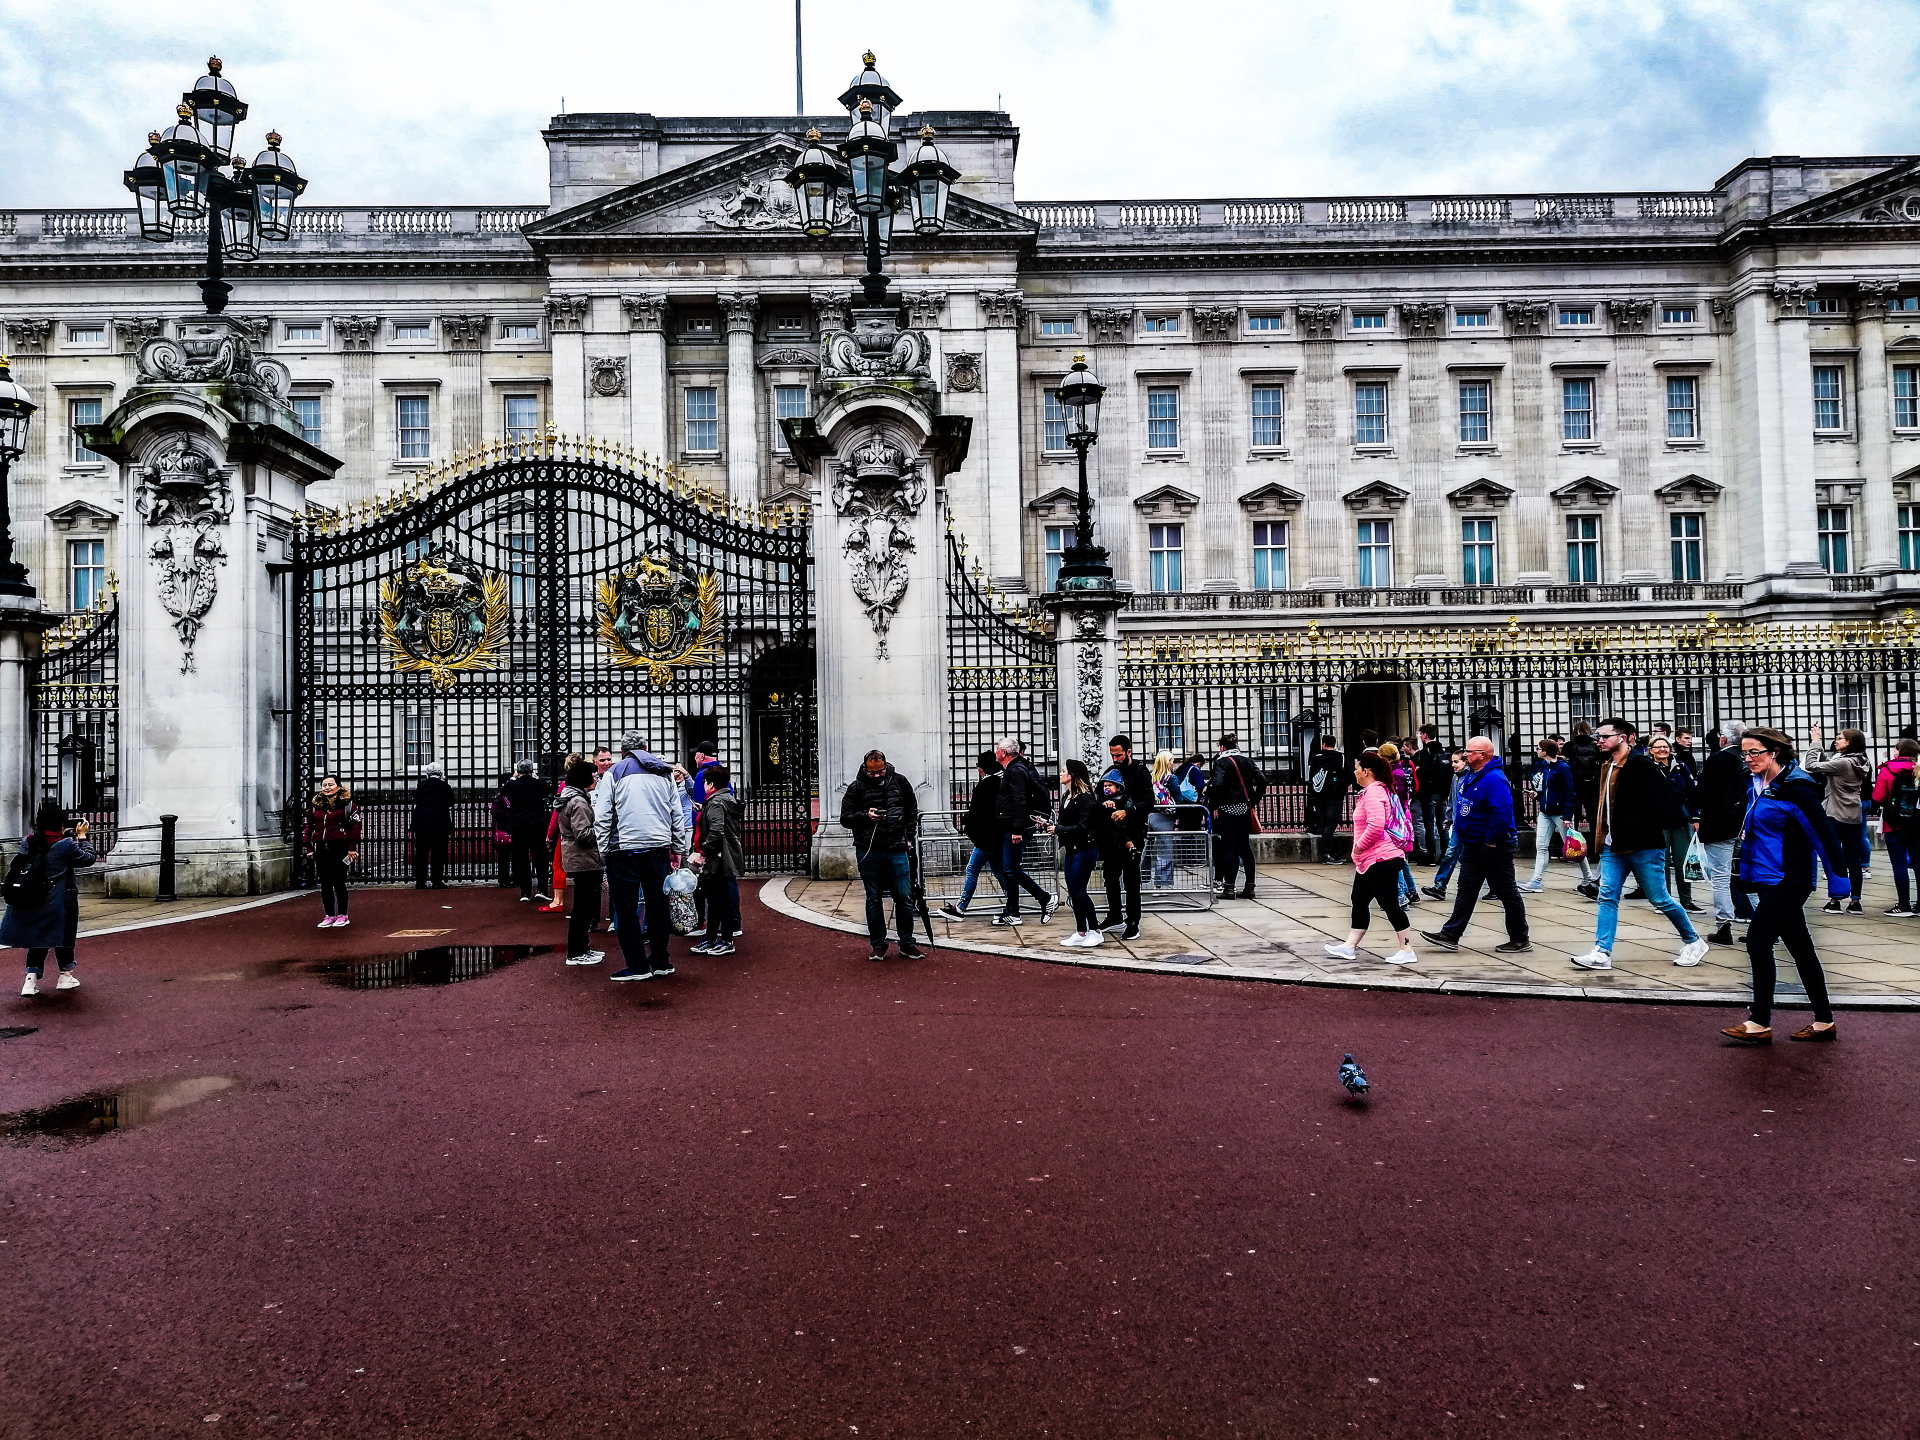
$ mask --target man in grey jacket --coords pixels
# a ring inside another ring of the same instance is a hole
[[[608,978],[615,980],[647,980],[674,975],[667,953],[671,928],[664,884],[674,855],[684,855],[690,847],[689,831],[670,764],[647,752],[641,735],[632,732],[621,739],[622,756],[593,789],[594,822],[626,965]],[[645,929],[643,934],[638,910],[644,900]]]

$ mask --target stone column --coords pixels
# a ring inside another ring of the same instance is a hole
[[[33,730],[31,679],[33,665],[40,655],[42,633],[53,620],[36,597],[0,596],[0,842],[11,844],[27,832],[37,800],[36,739]]]
[[[1100,412],[1101,441],[1091,450],[1089,486],[1094,504],[1094,542],[1107,549],[1116,581],[1131,580],[1136,548],[1130,496],[1135,459],[1144,450],[1136,433],[1129,351],[1135,313],[1129,308],[1092,308],[1088,314],[1094,347],[1094,372],[1106,386]]]
[[[1196,307],[1192,313],[1197,340],[1196,415],[1202,498],[1204,591],[1232,591],[1245,588],[1237,512],[1232,493],[1237,459],[1246,452],[1235,425],[1237,379],[1232,370],[1232,342],[1238,329],[1239,310],[1232,307]]]
[[[1452,449],[1442,404],[1442,377],[1439,336],[1446,323],[1446,305],[1424,300],[1399,306],[1403,333],[1408,337],[1407,431],[1408,477],[1412,489],[1408,517],[1413,531],[1414,585],[1458,585],[1459,577],[1449,564],[1459,527],[1450,512],[1443,493],[1444,457]]]
[[[667,298],[662,294],[626,295],[620,298],[630,326],[628,346],[631,426],[630,441],[633,448],[664,463],[669,458],[667,449],[666,338],[664,332]]]
[[[12,463],[10,483],[11,528],[16,558],[30,569],[32,582],[44,597],[59,593],[60,557],[47,553],[45,516],[49,473],[58,468],[54,437],[67,429],[68,419],[61,411],[60,397],[48,388],[46,354],[53,324],[52,320],[18,319],[6,321],[7,341],[15,348],[10,362],[13,380],[27,391],[38,410],[29,428],[25,452]]]
[[[484,408],[481,355],[490,319],[487,315],[461,314],[441,317],[441,329],[451,349],[450,360],[451,374],[447,400],[450,424],[450,453],[457,454],[485,440]]]
[[[1651,383],[1647,331],[1653,302],[1642,298],[1607,302],[1615,337],[1614,352],[1615,426],[1619,445],[1618,482],[1620,489],[1620,580],[1630,583],[1656,581],[1667,577],[1658,567],[1665,554],[1665,537],[1656,535],[1656,503],[1652,493],[1650,390]]]
[[[1057,646],[1056,657],[1061,758],[1080,758],[1097,777],[1108,763],[1107,738],[1119,731],[1117,613],[1123,598],[1111,592],[1067,591],[1053,605]]]
[[[1350,518],[1339,496],[1338,427],[1341,408],[1340,378],[1336,368],[1334,338],[1339,328],[1342,308],[1334,303],[1296,306],[1297,327],[1305,342],[1302,376],[1304,517],[1306,533],[1307,587],[1336,588],[1345,583]]]
[[[1886,302],[1896,289],[1893,281],[1873,280],[1858,284],[1855,335],[1858,352],[1856,388],[1856,427],[1862,479],[1862,512],[1857,539],[1864,561],[1860,568],[1868,573],[1888,573],[1899,569],[1897,512],[1892,485],[1888,374],[1884,328]]]
[[[1021,594],[1028,589],[1023,562],[1024,501],[1021,477],[1020,408],[1022,382],[1019,369],[1018,330],[1024,311],[1022,291],[981,292],[977,298],[986,327],[985,354],[988,423],[986,433],[987,486],[989,498],[986,567],[995,588]]]
[[[374,383],[373,345],[383,323],[378,316],[336,317],[333,322],[334,335],[343,349],[343,378],[340,408],[339,449],[348,461],[336,477],[336,499],[341,506],[366,500],[373,494],[375,470]]]
[[[754,340],[760,301],[757,295],[742,293],[723,293],[719,297],[727,329],[727,469],[729,497],[738,505],[755,506],[759,500],[758,376],[754,364]]]
[[[1815,578],[1822,575],[1818,556],[1810,345],[1806,306],[1815,286],[1803,281],[1779,280],[1742,298],[1737,312],[1736,349],[1746,383],[1735,383],[1756,419],[1749,447],[1751,484],[1742,510],[1747,519],[1747,552],[1759,559],[1758,574]]]
[[[1565,575],[1564,563],[1556,568],[1553,528],[1557,513],[1549,496],[1550,480],[1542,334],[1548,307],[1544,301],[1527,299],[1507,301],[1502,307],[1511,342],[1511,377],[1513,473],[1517,492],[1514,507],[1517,535],[1517,584],[1550,583]]]
[[[585,295],[550,295],[546,301],[552,359],[552,424],[562,435],[581,435],[585,433],[586,378],[584,329],[591,312],[591,299]]]

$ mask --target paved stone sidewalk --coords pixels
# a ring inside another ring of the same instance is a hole
[[[1046,927],[1031,913],[1019,930],[990,926],[991,905],[978,920],[953,921],[934,915],[939,943],[1058,962],[1217,974],[1226,977],[1401,989],[1730,1004],[1750,998],[1750,981],[1744,948],[1714,946],[1700,966],[1685,968],[1672,964],[1680,942],[1666,919],[1643,903],[1623,904],[1612,972],[1587,972],[1570,965],[1569,956],[1591,949],[1597,906],[1576,893],[1577,870],[1556,861],[1541,894],[1526,896],[1533,953],[1513,956],[1493,953],[1506,936],[1498,903],[1481,902],[1457,952],[1442,952],[1416,938],[1417,966],[1401,968],[1383,962],[1393,938],[1378,914],[1355,962],[1327,956],[1323,944],[1346,938],[1351,869],[1313,864],[1278,865],[1261,871],[1254,900],[1221,900],[1212,911],[1147,912],[1138,942],[1122,943],[1115,934],[1092,951],[1060,947],[1072,924],[1065,909]],[[1895,919],[1880,914],[1894,899],[1883,856],[1868,882],[1865,915],[1832,917],[1810,905],[1813,932],[1836,1004],[1920,1009],[1920,919]],[[836,929],[864,934],[864,893],[859,883],[788,878],[770,882],[761,896],[768,905]],[[1440,928],[1452,906],[1424,898],[1409,911],[1415,930]],[[1779,953],[1782,1004],[1805,1003],[1784,948]],[[1711,929],[1711,915],[1692,917],[1702,936]],[[1429,883],[1431,868],[1415,867],[1416,881]]]
[[[262,896],[222,896],[188,897],[164,903],[145,898],[110,898],[103,895],[83,893],[80,898],[80,938],[185,921],[273,904],[304,892],[286,891]]]

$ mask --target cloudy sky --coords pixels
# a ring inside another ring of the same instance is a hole
[[[808,108],[827,111],[869,45],[909,108],[1005,108],[1022,130],[1019,188],[1023,200],[1706,187],[1743,155],[1920,153],[1920,0],[1279,0],[966,0],[958,5],[805,0]],[[793,104],[792,1],[506,0],[169,5],[102,0],[0,0],[0,95],[8,121],[0,205],[124,205],[118,176],[214,51],[252,109],[243,144],[278,126],[319,203],[544,202],[543,122],[558,109],[787,115]]]

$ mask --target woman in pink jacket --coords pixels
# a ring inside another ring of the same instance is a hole
[[[1375,751],[1356,758],[1353,775],[1360,791],[1354,806],[1352,856],[1355,872],[1351,894],[1351,931],[1343,944],[1327,943],[1326,953],[1339,959],[1356,959],[1369,922],[1369,902],[1376,902],[1395,931],[1399,950],[1385,958],[1392,965],[1416,964],[1408,918],[1400,900],[1400,877],[1407,872],[1405,857],[1411,847],[1412,825],[1404,807],[1391,790],[1392,764]]]

